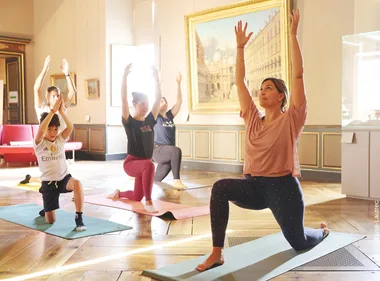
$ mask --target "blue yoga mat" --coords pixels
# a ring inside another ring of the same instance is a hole
[[[74,239],[103,234],[113,232],[132,229],[132,227],[115,223],[110,221],[105,220],[92,217],[83,216],[84,223],[87,227],[87,231],[75,231],[76,224],[75,223],[75,213],[66,212],[60,209],[56,210],[56,222],[53,224],[47,224],[44,217],[39,216],[38,212],[43,208],[36,204],[22,204],[18,205],[13,205],[0,207],[0,219],[15,223],[26,227],[40,231],[66,239]]]
[[[163,281],[207,281],[211,280],[216,281],[236,281],[257,280],[261,281],[268,280],[311,261],[335,251],[365,237],[366,236],[360,235],[331,232],[321,243],[311,249],[304,251],[296,251],[290,247],[289,243],[285,239],[282,233],[275,233],[250,242],[233,247],[225,249],[224,254],[225,264],[203,272],[199,272],[195,269],[197,265],[203,262],[209,255],[153,270],[147,270],[143,272],[143,275]]]

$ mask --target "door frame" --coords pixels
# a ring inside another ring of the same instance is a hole
[[[32,40],[28,39],[16,38],[0,36],[0,54],[5,55],[11,57],[17,57],[19,76],[20,102],[19,111],[21,123],[25,125],[26,115],[26,93],[25,88],[26,90],[25,67],[25,45],[29,43]],[[9,85],[7,80],[7,94],[9,94]],[[7,107],[9,107],[9,101],[7,98]]]
[[[13,62],[18,64],[18,77],[19,75],[18,84],[18,88],[20,92],[19,97],[20,98],[19,103],[19,107],[18,111],[21,123],[25,125],[25,100],[26,102],[25,95],[25,85],[24,66],[23,62],[24,58],[24,54],[9,54],[9,57],[16,58],[17,58],[17,61]],[[9,63],[6,63],[7,72],[7,83],[6,87],[7,91],[7,96],[6,105],[8,109],[8,120],[12,119],[11,118],[10,113],[11,113],[10,109],[9,96],[10,89],[9,88],[9,80],[8,69]],[[1,50],[0,53],[1,55]]]

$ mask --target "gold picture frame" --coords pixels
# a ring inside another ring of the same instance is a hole
[[[247,32],[254,32],[245,49],[246,77],[246,83],[253,98],[257,99],[258,94],[262,80],[268,77],[282,78],[290,88],[289,81],[290,66],[289,59],[289,46],[290,0],[252,0],[215,8],[191,14],[185,16],[186,45],[188,64],[188,71],[189,105],[191,113],[202,114],[238,113],[240,110],[235,83],[236,45],[234,27],[238,21],[248,22]]]
[[[97,79],[89,79],[85,80],[85,88],[86,98],[89,99],[97,99],[100,97],[99,90],[99,80]]]
[[[68,89],[67,85],[66,76],[63,74],[55,74],[50,76],[51,85],[54,86],[58,87],[60,89],[60,93],[63,95],[63,99],[65,100],[68,94]],[[71,72],[70,71],[70,75],[73,80],[75,87],[76,85],[76,74]],[[76,92],[71,103],[71,105],[76,105],[77,103],[77,94]]]

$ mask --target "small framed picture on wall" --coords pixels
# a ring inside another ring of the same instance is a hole
[[[100,95],[99,94],[99,80],[97,79],[87,79],[89,80],[85,80],[85,86],[86,98],[91,99],[98,99]]]

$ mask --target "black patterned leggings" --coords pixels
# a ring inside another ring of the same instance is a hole
[[[314,246],[323,240],[323,229],[305,229],[303,224],[304,214],[304,207],[303,196],[300,184],[297,178],[288,175],[280,177],[254,177],[248,176],[244,179],[223,179],[216,182],[213,186],[210,204],[211,223],[214,247],[223,247],[229,215],[229,201],[240,207],[247,209],[258,210],[269,208],[279,224],[286,239],[295,250],[303,250]]]

